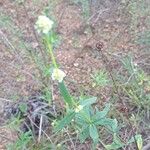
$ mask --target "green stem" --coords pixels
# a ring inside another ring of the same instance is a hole
[[[46,36],[46,42],[48,49],[49,50],[52,61],[53,64],[55,68],[58,68],[56,61],[56,60],[53,53],[52,46],[48,39],[48,36]]]
[[[55,57],[54,56],[51,43],[49,41],[48,36],[46,36],[46,40],[45,38],[47,46],[50,53],[50,54],[52,61],[53,64],[55,68],[58,68]],[[87,116],[86,114],[82,113],[82,114],[86,119],[87,121],[91,123],[91,121]],[[73,101],[72,100],[70,95],[69,98],[70,100],[71,98],[71,103],[72,103],[77,107],[78,107],[76,103]],[[66,91],[68,92],[67,88]],[[69,95],[69,93],[66,94]]]

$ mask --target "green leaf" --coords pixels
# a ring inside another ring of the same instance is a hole
[[[75,112],[69,112],[62,120],[61,119],[55,129],[56,132],[61,130],[71,122],[75,115]]]
[[[83,129],[79,134],[79,139],[81,142],[82,144],[89,136],[89,128],[87,127]]]
[[[125,147],[125,144],[121,142],[121,141],[116,135],[115,133],[114,135],[113,142],[110,144],[105,146],[106,149],[109,150],[116,150],[123,147],[124,145]]]
[[[97,128],[95,128],[97,127],[93,124],[89,126],[89,130],[90,136],[94,142],[97,142],[99,137]]]
[[[106,127],[113,132],[116,132],[117,130],[117,120],[116,119],[104,118],[102,119],[101,119],[95,122],[93,122],[97,125],[105,126]]]
[[[79,104],[83,106],[83,107],[91,105],[94,103],[96,103],[97,97],[93,97],[91,98],[83,100],[80,100]]]
[[[75,117],[76,121],[77,124],[81,126],[79,127],[83,127],[85,125],[89,125],[89,122],[92,122],[91,118],[92,119],[91,117],[93,114],[94,113],[92,107],[90,106],[86,106],[88,107],[84,107],[78,114],[77,113]]]
[[[113,119],[113,122],[111,128],[112,126],[112,130],[113,132],[117,132],[118,123],[117,119]]]
[[[133,59],[131,55],[128,55],[128,56],[122,59],[121,60],[122,63],[124,68],[127,70],[130,75],[132,75],[134,73],[135,67],[133,63]]]
[[[110,85],[110,82],[108,78],[108,75],[106,70],[102,70],[95,72],[92,76],[91,74],[92,80],[93,78],[94,84],[92,85],[96,86],[95,85],[103,87],[107,85],[108,85],[108,82]]]
[[[19,108],[22,113],[26,113],[27,111],[27,104],[25,103],[20,103],[19,106]]]
[[[44,67],[43,65],[42,68],[43,66],[43,71],[44,77],[48,77],[52,74],[53,68],[51,65],[47,65],[47,66]]]
[[[95,118],[97,120],[104,118],[106,116],[110,109],[110,104],[106,104],[104,109],[102,110],[104,111],[98,111],[97,109],[96,113]]]
[[[54,43],[58,40],[58,35],[54,32],[52,32],[50,36],[51,38],[51,43],[55,44]]]
[[[77,115],[76,113],[75,119],[77,124],[81,126],[84,124],[86,124],[86,122],[85,118],[82,114],[78,113]]]
[[[74,105],[73,104],[73,101],[70,94],[69,93],[69,92],[64,83],[65,82],[61,82],[60,84],[59,82],[59,86],[60,92],[64,99],[65,103],[69,105],[70,106]]]
[[[134,138],[133,136],[128,142],[128,144],[130,144],[134,142],[136,141],[134,140],[136,140],[138,148],[138,150],[142,150],[143,145],[143,141],[142,136],[141,134],[137,134],[137,136],[136,134]]]
[[[138,150],[142,150],[143,144],[143,140],[141,135],[137,135],[135,136],[138,148]]]

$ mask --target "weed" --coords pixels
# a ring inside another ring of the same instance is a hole
[[[108,85],[108,82],[110,85],[110,81],[109,81],[107,72],[105,70],[101,70],[96,72],[92,75],[91,76],[92,78],[94,83],[93,84],[94,87],[95,85],[98,86],[102,86],[103,87]]]
[[[145,87],[148,87],[149,85],[149,77],[134,63],[132,57],[130,56],[127,57],[121,60],[122,63],[124,68],[127,72],[126,76],[122,77],[122,79],[120,81],[122,85],[123,91],[129,96],[131,100],[131,101],[129,102],[134,103],[134,105],[147,108],[148,102],[149,104],[149,99],[147,94],[145,92]]]
[[[54,22],[51,20],[45,14],[38,18],[35,27],[38,32],[38,35],[34,32],[36,40],[41,47],[38,51],[32,51],[32,49],[23,42],[18,45],[22,48],[28,49],[29,54],[31,54],[31,59],[37,66],[41,74],[40,79],[43,85],[42,90],[43,93],[36,99],[31,99],[31,101],[18,103],[15,108],[14,118],[11,119],[11,124],[19,133],[19,137],[16,143],[12,144],[7,147],[8,149],[29,149],[27,148],[38,149],[35,144],[31,146],[31,142],[38,136],[38,143],[43,142],[42,144],[41,149],[61,149],[61,144],[64,146],[69,141],[75,150],[74,140],[84,143],[85,141],[90,140],[92,144],[93,149],[100,145],[109,150],[112,149],[118,149],[126,147],[133,143],[136,143],[137,149],[142,150],[143,141],[142,136],[137,132],[135,133],[133,129],[132,122],[137,127],[139,126],[138,121],[138,115],[125,116],[128,122],[122,122],[125,124],[129,124],[132,131],[130,138],[125,141],[121,138],[119,134],[121,126],[115,117],[115,115],[110,116],[111,109],[112,105],[111,102],[105,104],[103,111],[96,107],[97,101],[97,97],[73,97],[66,85],[65,80],[68,77],[58,64],[53,51],[56,45],[57,37],[54,27]],[[114,77],[112,73],[107,66],[107,58],[102,54],[104,59],[105,70],[101,70],[92,75],[91,75],[94,85],[104,87],[111,83],[113,88],[115,89],[113,94],[121,101],[124,97],[128,98],[128,102],[137,108],[139,113],[143,108],[149,110],[149,95],[146,91],[149,87],[149,78],[146,73],[135,64],[132,57],[127,57],[121,60],[123,70]],[[54,82],[57,86],[61,97],[64,101],[63,110],[60,115],[54,115],[53,103],[55,99],[53,96],[54,92],[53,87]],[[89,1],[74,0],[75,3],[82,3],[83,10],[85,17],[89,17]],[[44,124],[48,122],[49,126],[52,131],[49,137],[45,131]],[[46,135],[48,142],[42,141],[41,135]],[[26,125],[26,130],[23,131],[20,127],[22,123]],[[131,7],[135,13],[136,2]],[[10,20],[4,16],[4,20],[9,23]],[[25,6],[24,6],[27,17],[30,19]],[[136,16],[132,20],[137,20]],[[52,106],[53,112],[50,111]],[[134,21],[134,25],[138,24]],[[47,120],[43,120],[45,116]],[[47,13],[47,8],[44,12]],[[99,47],[101,52],[102,47]],[[107,138],[109,137],[109,144]],[[35,135],[35,130],[37,131]]]
[[[7,149],[10,150],[22,150],[20,149],[25,150],[26,150],[32,138],[32,136],[31,132],[27,132],[25,133],[20,133],[19,138],[19,139],[15,141],[15,144],[11,144],[7,146]]]

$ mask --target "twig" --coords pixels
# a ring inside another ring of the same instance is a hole
[[[97,14],[98,16],[94,22],[94,24],[96,24],[100,16],[100,15],[109,10],[110,9],[106,9],[102,10],[99,10],[90,17],[87,21],[89,23]]]
[[[15,54],[16,55],[12,54],[13,53],[9,51],[11,55],[16,56],[17,56],[18,60],[23,64],[23,61],[19,55],[18,56],[17,50],[13,45],[8,39],[2,31],[3,30],[0,30],[0,34],[3,41],[4,39],[4,44],[8,47],[11,49],[9,50],[13,50]],[[6,43],[7,44],[5,44],[5,43]]]
[[[53,143],[51,139],[46,133],[45,131],[41,130],[41,131],[48,139],[51,143]],[[32,122],[39,130],[39,127],[34,123],[30,117],[29,115],[28,117],[31,123]]]
[[[71,143],[72,143],[73,149],[76,150],[76,148],[74,144],[72,139],[71,138],[69,133],[67,129],[65,130],[69,138]]]
[[[13,101],[8,99],[2,98],[0,98],[0,101],[4,101],[8,102],[13,103]]]
[[[41,136],[42,130],[43,118],[43,116],[41,114],[40,121],[39,133],[38,138],[38,143],[40,143]]]

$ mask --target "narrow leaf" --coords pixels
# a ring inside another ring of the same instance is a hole
[[[117,120],[116,119],[104,118],[102,119],[101,119],[95,122],[96,125],[106,126],[107,128],[114,132],[116,132],[117,128]]]
[[[57,126],[56,125],[55,131],[60,131],[61,130],[71,122],[75,115],[75,112],[71,112],[69,113],[61,120],[60,121]]]
[[[87,137],[88,139],[89,135],[89,131],[88,127],[84,128],[79,134],[79,139],[81,142],[82,144],[86,139]]]
[[[65,102],[70,106],[74,105],[73,104],[73,101],[70,94],[69,93],[68,89],[67,88],[64,83],[65,82],[61,82],[60,84],[59,82],[59,86],[60,92],[63,97]]]
[[[79,104],[80,102],[80,105],[84,106],[82,107],[88,106],[95,103],[97,99],[97,97],[93,97],[91,98],[83,100],[80,100]]]
[[[117,134],[114,134],[114,138],[112,143],[108,145],[107,145],[104,147],[108,150],[116,150],[123,147],[124,146],[124,142],[123,144],[120,139],[115,135]]]
[[[110,109],[110,104],[106,104],[104,109],[102,110],[104,111],[99,111],[97,110],[95,117],[96,120],[98,120],[105,117],[108,113]]]
[[[26,113],[28,108],[27,109],[27,104],[25,103],[21,103],[20,105],[19,103],[19,108],[22,113]]]
[[[136,134],[134,138],[133,136],[128,142],[128,145],[134,142],[136,141],[134,140],[136,140],[138,148],[138,150],[142,150],[143,144],[143,140],[141,134],[137,134],[137,136]]]
[[[143,144],[143,140],[141,135],[137,136],[135,136],[138,148],[138,150],[142,150]]]
[[[97,142],[99,137],[97,128],[95,128],[97,127],[93,124],[89,126],[89,130],[90,136],[94,142]]]

